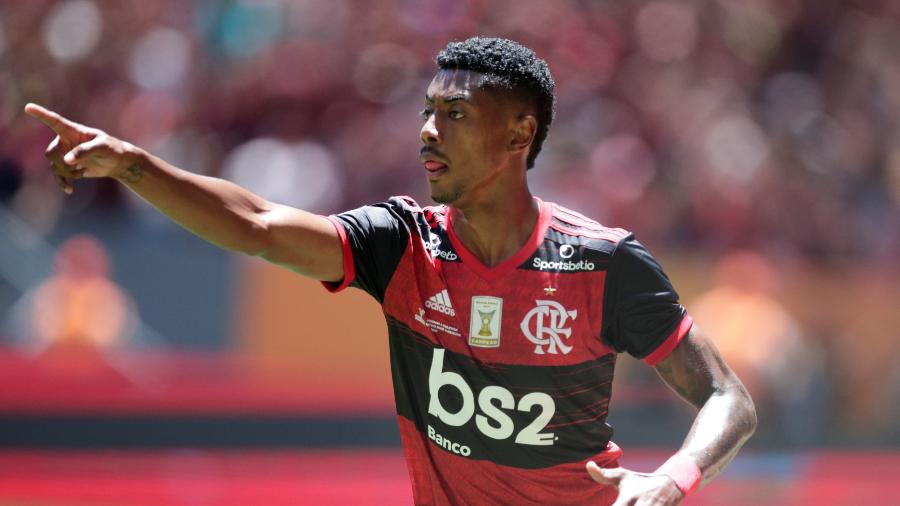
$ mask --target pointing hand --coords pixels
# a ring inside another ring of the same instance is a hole
[[[65,193],[70,194],[74,191],[73,182],[83,177],[120,177],[136,159],[134,146],[111,136],[100,130],[79,124],[41,106],[29,102],[25,107],[25,112],[45,124],[57,134],[48,146],[45,155],[51,163],[51,170],[58,180],[60,187]]]

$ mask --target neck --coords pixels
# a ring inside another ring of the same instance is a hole
[[[495,266],[512,256],[522,248],[537,224],[540,210],[523,179],[522,184],[513,191],[506,191],[502,194],[483,199],[462,207],[451,207],[452,224],[454,232],[463,245],[483,263],[489,267]]]

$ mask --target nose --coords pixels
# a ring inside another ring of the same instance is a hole
[[[436,114],[430,114],[427,118],[420,132],[420,137],[423,143],[428,145],[440,143],[440,136],[436,126],[435,118]]]

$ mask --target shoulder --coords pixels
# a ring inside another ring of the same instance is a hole
[[[446,216],[448,208],[444,205],[434,206],[421,206],[416,200],[409,196],[392,196],[381,205],[390,208],[401,215],[416,217],[421,216],[431,218],[431,217],[442,218]]]
[[[411,197],[407,196],[392,196],[384,204],[390,207],[393,212],[404,221],[411,230],[420,230],[426,236],[428,230],[442,229],[446,227],[446,220],[448,212],[448,208],[444,205],[432,206],[420,206],[418,202]]]
[[[580,246],[586,249],[611,254],[616,250],[619,245],[633,238],[633,234],[629,231],[621,228],[606,226],[580,213],[554,203],[547,203],[553,211],[548,226],[548,235],[552,235],[560,244],[571,244],[575,246]]]
[[[424,217],[425,211],[415,200],[407,196],[392,196],[384,201],[361,206],[355,209],[348,210],[335,215],[337,218],[350,219],[363,219],[384,224],[394,223],[396,224],[403,223],[409,226],[413,226]]]

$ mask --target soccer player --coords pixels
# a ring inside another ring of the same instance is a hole
[[[323,282],[332,292],[352,285],[366,291],[381,303],[389,329],[392,371],[398,422],[416,504],[679,504],[688,493],[719,474],[755,429],[756,413],[748,393],[711,344],[694,325],[661,267],[630,232],[602,225],[564,207],[533,197],[525,179],[540,150],[554,115],[554,84],[546,63],[525,47],[505,39],[475,38],[448,45],[436,58],[438,69],[425,94],[420,158],[435,206],[423,207],[405,196],[327,217],[272,203],[229,182],[183,171],[131,144],[30,103],[24,110],[57,132],[46,153],[65,192],[80,177],[113,177],[187,229],[224,248],[257,256]],[[616,353],[627,352],[654,367],[665,383],[700,410],[680,450],[654,473],[637,472],[617,466],[621,450],[611,441],[612,429],[606,424]]]

